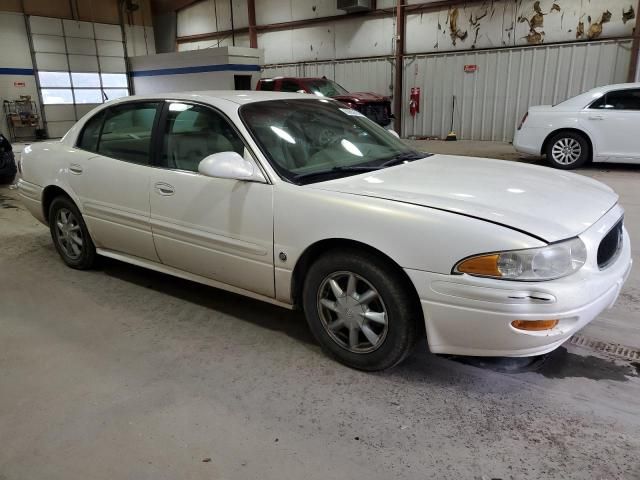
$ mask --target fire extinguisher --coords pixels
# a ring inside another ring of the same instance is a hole
[[[420,110],[420,87],[412,87],[410,95],[409,108],[410,114],[413,118]]]

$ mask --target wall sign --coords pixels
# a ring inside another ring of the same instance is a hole
[[[24,87],[26,86],[26,82],[22,81],[14,81],[14,87]]]
[[[468,65],[464,65],[464,72],[467,73],[475,73],[478,69],[478,65],[474,64],[466,64]]]

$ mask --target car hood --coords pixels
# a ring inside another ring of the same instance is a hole
[[[388,101],[388,97],[383,96],[375,93],[367,92],[351,92],[345,95],[340,95],[332,97],[338,100],[343,101],[355,101],[363,103],[376,102],[381,102]]]
[[[617,203],[618,195],[604,184],[580,175],[544,167],[514,163],[507,161],[445,155],[434,155],[427,158],[380,170],[324,182],[306,185],[310,188],[385,199],[433,208],[481,219],[522,231],[548,242],[552,242],[576,236],[586,230]]]

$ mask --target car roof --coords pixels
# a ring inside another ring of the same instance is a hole
[[[604,94],[611,91],[616,90],[635,88],[640,88],[640,82],[633,83],[625,83],[606,85],[593,88],[557,104],[554,108],[561,110],[566,109],[578,108],[581,109]]]
[[[135,95],[112,100],[109,104],[112,105],[119,103],[138,100],[155,100],[159,99],[182,100],[186,100],[208,102],[218,100],[223,100],[241,105],[244,104],[270,100],[279,100],[307,98],[318,98],[305,93],[285,92],[253,91],[233,90],[209,90],[205,91],[173,92],[152,94],[146,95]]]
[[[621,89],[640,88],[640,82],[633,83],[621,83],[617,84],[605,85],[593,88],[584,93],[610,92],[609,91]]]

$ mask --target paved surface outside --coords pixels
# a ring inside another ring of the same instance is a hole
[[[429,354],[424,341],[406,363],[391,371],[371,375],[351,370],[327,359],[313,341],[301,314],[107,259],[95,271],[81,272],[65,267],[55,252],[46,229],[23,209],[14,190],[0,189],[0,479],[84,480],[89,479],[368,479],[640,479],[639,364],[612,359],[588,349],[569,345],[544,358],[525,360],[446,358]],[[628,225],[638,232],[640,206],[634,194],[640,167],[603,171],[594,168],[581,172],[617,185],[627,209]],[[623,329],[627,343],[637,343],[637,331],[623,319],[639,306],[636,275],[633,288],[627,287],[618,306],[607,314],[620,325],[602,323],[603,330]]]

